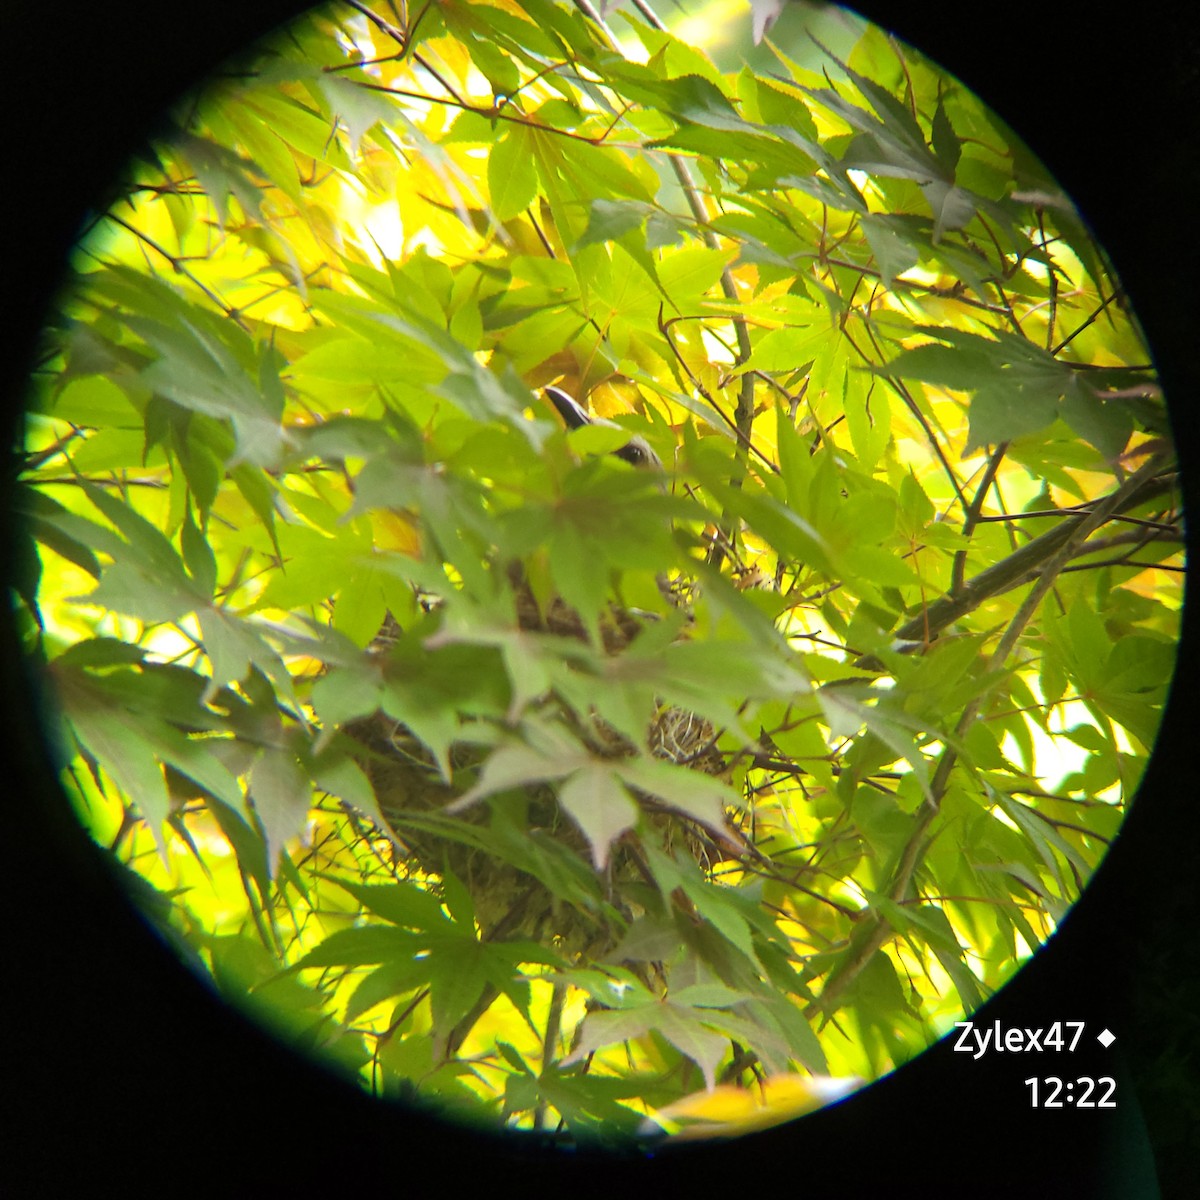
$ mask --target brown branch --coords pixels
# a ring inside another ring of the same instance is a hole
[[[106,214],[108,219],[121,226],[163,257],[177,274],[184,276],[221,309],[223,314],[245,327],[236,308],[226,303],[220,296],[201,281],[184,266],[184,260],[175,256],[143,232],[111,211]]]
[[[991,487],[1002,459],[1007,450],[1008,442],[1003,442],[998,445],[990,456],[979,486],[966,512],[962,533],[964,537],[970,537],[976,524],[982,520],[989,520],[994,518],[982,518],[980,514],[987,492]],[[961,592],[964,583],[967,552],[964,548],[956,553],[953,562],[949,594],[955,595]]]
[[[944,472],[959,502],[965,510],[969,508],[968,502],[962,491],[962,487],[943,447],[904,381],[892,376],[884,375],[900,396],[927,438],[930,452],[941,464]],[[843,327],[842,334],[869,369],[877,366]],[[864,326],[880,360],[884,355],[869,321],[864,322]]]
[[[896,637],[903,642],[927,637],[931,639],[944,629],[991,598],[1021,584],[1032,572],[1039,571],[1065,545],[1077,546],[1078,530],[1097,528],[1096,513],[1104,513],[1101,523],[1173,490],[1177,483],[1173,471],[1162,472],[1166,463],[1161,459],[1153,459],[1154,470],[1148,473],[1144,468],[1131,477],[1126,484],[1084,513],[1068,510],[1069,515],[1055,528],[1037,537],[1001,561],[982,571],[956,594],[948,594],[935,601],[897,631]]]
[[[1068,335],[1051,349],[1051,354],[1055,357],[1080,334],[1099,318],[1102,313],[1118,298],[1118,293],[1114,292],[1097,306],[1093,313],[1080,324]]]
[[[720,239],[711,227],[709,215],[687,160],[678,154],[667,154],[668,161],[680,186],[703,239],[709,248],[720,250]],[[737,471],[729,484],[739,489],[748,469],[748,446],[751,442],[751,430],[754,413],[754,381],[750,375],[743,373],[734,420],[738,440]],[[613,50],[619,50],[619,43],[601,15],[589,0],[575,0],[576,5],[603,33]],[[749,332],[744,317],[732,316],[738,344],[736,363],[740,365],[748,362],[751,352]],[[721,289],[726,298],[736,303],[738,299],[737,289],[730,269],[727,265],[721,274]],[[667,27],[649,5],[639,5],[639,10],[650,26],[665,32]],[[715,540],[710,546],[708,563],[718,569],[725,556],[725,548]],[[730,542],[736,535],[729,533]]]
[[[1008,657],[1035,612],[1080,543],[1118,511],[1145,500],[1145,491],[1163,483],[1160,474],[1167,467],[1166,456],[1153,458],[1085,516],[1074,518],[1040,539],[1056,538],[1041,554],[1042,568],[1036,583],[1003,634],[985,669],[987,673],[996,672]],[[926,834],[938,812],[959,754],[955,748],[979,715],[988,696],[990,687],[967,704],[956,726],[953,743],[946,746],[930,784],[927,797],[918,810],[913,828],[885,894],[897,904],[906,899],[912,879],[927,847]],[[894,931],[889,919],[873,910],[851,938],[852,952],[830,976],[817,1001],[808,1007],[812,1014],[823,1010],[826,1014]]]
[[[403,52],[407,47],[409,35],[403,30],[387,21],[358,0],[346,0],[347,4],[365,17],[385,34],[397,42]]]

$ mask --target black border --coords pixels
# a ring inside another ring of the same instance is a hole
[[[3,866],[7,953],[2,1087],[9,1102],[0,1172],[10,1195],[51,1194],[82,1184],[95,1191],[222,1188],[235,1194],[381,1186],[420,1195],[443,1189],[560,1189],[568,1196],[718,1194],[730,1188],[864,1196],[886,1187],[929,1195],[1153,1196],[1153,1153],[1165,1196],[1200,1195],[1189,1139],[1199,1124],[1200,911],[1195,884],[1200,847],[1189,693],[1197,660],[1195,604],[1189,605],[1172,703],[1145,783],[1118,843],[1057,937],[979,1017],[1038,1026],[1058,1018],[1106,1024],[1119,1036],[1112,1053],[1079,1055],[1065,1074],[1119,1074],[1122,1106],[1114,1122],[1075,1112],[1029,1112],[1021,1080],[1035,1070],[1020,1056],[973,1061],[940,1047],[847,1104],[761,1136],[633,1161],[554,1156],[453,1130],[372,1101],[297,1059],[211,998],[125,904],[104,861],[66,811],[49,771],[10,630],[0,636],[8,847]],[[1197,241],[1188,231],[1200,185],[1195,115],[1200,54],[1194,9],[1180,0],[1151,0],[1123,12],[1016,0],[993,6],[860,5],[860,9],[954,72],[1021,133],[1079,204],[1118,268],[1154,350],[1177,424],[1190,512],[1195,507]],[[122,0],[61,10],[7,7],[0,15],[5,163],[0,371],[7,396],[19,396],[67,246],[164,105],[232,52],[304,6],[279,0],[224,0],[183,8],[153,0]],[[1,504],[0,532],[9,546],[8,503]],[[1065,1060],[1034,1060],[1043,1076]]]

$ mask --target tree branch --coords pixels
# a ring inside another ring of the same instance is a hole
[[[1165,459],[1155,458],[1153,471],[1140,470],[1106,500],[1100,500],[1087,511],[1074,512],[1054,528],[1035,538],[1006,558],[982,571],[956,593],[944,595],[897,630],[896,637],[903,641],[922,639],[931,640],[944,629],[991,598],[1025,582],[1032,572],[1039,571],[1066,545],[1078,547],[1081,528],[1090,532],[1101,523],[1170,492],[1177,486],[1177,476],[1167,466]],[[1097,512],[1104,514],[1100,522],[1095,521]],[[855,664],[861,667],[866,659]]]
[[[1160,474],[1168,464],[1165,456],[1155,457],[1088,513],[1065,523],[1036,541],[1053,538],[1053,543],[1044,543],[1037,561],[1044,564],[1039,579],[1010,623],[985,668],[988,673],[996,672],[1011,652],[1028,623],[1079,544],[1117,512],[1143,502],[1155,486],[1164,483]],[[930,786],[928,797],[917,811],[915,822],[886,891],[892,902],[901,903],[907,898],[910,885],[926,848],[926,834],[940,808],[958,752],[953,745],[946,745]],[[806,1016],[823,1010],[826,1014],[894,931],[890,921],[880,912],[872,911],[850,940],[854,951],[831,975],[817,1000],[807,1008]],[[958,744],[979,715],[992,688],[988,688],[967,704],[956,726],[954,744]]]

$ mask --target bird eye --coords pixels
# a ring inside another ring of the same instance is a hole
[[[651,447],[642,438],[638,437],[627,443],[615,452],[616,456],[638,468],[651,467],[661,467],[661,461]]]

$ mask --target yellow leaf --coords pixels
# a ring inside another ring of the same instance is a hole
[[[694,1093],[659,1110],[642,1124],[642,1133],[655,1132],[659,1127],[677,1140],[693,1140],[710,1137],[739,1135],[780,1124],[844,1098],[862,1086],[863,1081],[856,1077],[839,1078],[819,1075],[781,1074],[767,1077],[749,1089],[729,1084]]]

